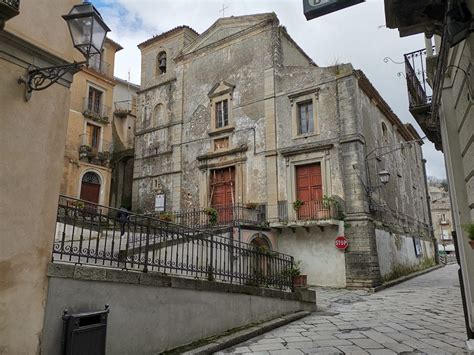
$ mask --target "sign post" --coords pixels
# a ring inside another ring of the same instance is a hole
[[[303,0],[304,13],[307,20],[309,20],[331,13],[342,9],[348,7],[355,5],[359,3],[365,2],[365,0]]]
[[[336,248],[343,250],[347,249],[349,245],[348,241],[345,236],[338,236],[335,240],[335,244]]]

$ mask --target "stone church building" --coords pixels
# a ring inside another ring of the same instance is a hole
[[[177,27],[140,44],[142,63],[141,89],[138,93],[133,188],[133,209],[139,212],[160,214],[177,223],[187,223],[190,211],[210,214],[211,209],[218,212],[217,224],[234,226],[231,236],[266,248],[293,255],[301,263],[302,274],[308,274],[308,284],[341,287],[374,287],[401,271],[405,273],[433,262],[435,251],[429,227],[429,209],[421,138],[411,125],[402,123],[362,72],[347,64],[321,68],[295,43],[273,13],[235,17],[221,18],[201,35],[186,26]],[[350,244],[346,250],[336,248],[334,239],[344,235]]]

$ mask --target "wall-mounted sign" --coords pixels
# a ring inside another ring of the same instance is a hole
[[[365,0],[303,0],[304,13],[307,20],[309,20],[328,14],[359,3],[365,2]]]
[[[335,240],[335,244],[336,248],[340,249],[345,250],[349,245],[347,238],[344,236],[338,236]]]
[[[157,194],[155,197],[155,212],[161,212],[165,211],[165,194]]]
[[[416,237],[414,237],[413,240],[414,244],[414,248],[416,257],[421,257],[423,253],[422,248],[421,242],[420,238]]]

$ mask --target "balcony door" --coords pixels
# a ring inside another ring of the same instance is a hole
[[[214,208],[218,211],[219,215],[218,221],[221,223],[230,223],[233,219],[233,208],[235,197],[235,167],[230,167],[211,171],[210,184],[211,200],[210,206]]]
[[[303,201],[303,203],[297,212],[300,220],[316,219],[321,211],[323,194],[322,190],[321,163],[315,163],[313,164],[297,166],[296,169],[296,192],[297,200]]]
[[[92,87],[89,87],[88,100],[88,111],[95,114],[99,116],[102,114],[102,106],[103,92],[100,90],[96,89]]]
[[[100,127],[89,123],[87,123],[86,127],[87,133],[86,131],[87,137],[87,141],[88,145],[96,150],[100,149],[99,148],[101,129]]]

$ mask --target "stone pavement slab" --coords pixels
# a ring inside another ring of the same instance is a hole
[[[225,350],[218,353],[285,354],[442,354],[467,354],[464,345],[465,336],[459,285],[457,278],[457,266],[453,264],[415,278],[374,294],[361,290],[317,288],[318,306],[319,311],[301,319]]]

